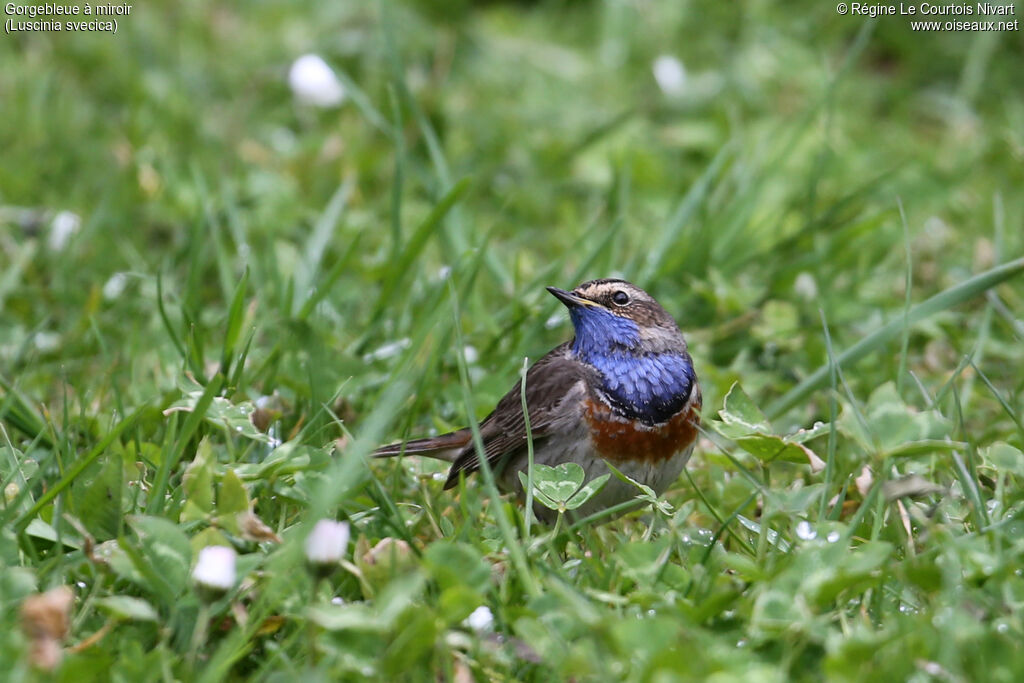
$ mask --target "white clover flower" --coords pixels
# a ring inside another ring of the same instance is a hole
[[[128,281],[128,277],[126,273],[122,272],[116,272],[109,278],[103,286],[102,291],[104,299],[109,300],[116,300],[124,291]]]
[[[670,55],[660,55],[653,61],[652,68],[654,77],[663,94],[672,97],[682,95],[686,88],[687,75],[684,65],[677,57]]]
[[[45,353],[53,352],[59,348],[61,339],[58,333],[46,331],[39,331],[34,335],[33,340],[35,346],[38,351]]]
[[[807,520],[801,520],[797,525],[795,530],[798,537],[803,540],[813,540],[817,537],[817,533]]]
[[[236,577],[236,553],[232,548],[225,546],[207,546],[200,550],[197,563],[192,573],[192,578],[200,587],[217,591],[227,591],[233,587]]]
[[[794,293],[803,299],[810,301],[818,297],[818,290],[815,278],[811,273],[805,271],[798,274],[794,282],[793,289]]]
[[[407,338],[400,339],[386,343],[380,347],[363,355],[363,361],[367,363],[375,361],[385,360],[396,356],[411,345],[411,340]]]
[[[463,624],[474,631],[479,632],[488,631],[492,630],[494,622],[494,617],[492,612],[488,606],[480,606],[473,611],[463,622]]]
[[[313,54],[307,54],[300,57],[291,65],[288,76],[289,84],[294,95],[299,102],[313,106],[327,108],[341,104],[345,97],[344,88],[332,69],[320,56]]]
[[[345,556],[350,536],[350,532],[348,523],[324,519],[317,522],[312,531],[306,539],[305,546],[305,551],[308,562],[312,565],[321,567],[337,565]]]
[[[73,234],[78,231],[81,225],[81,218],[76,214],[70,211],[61,211],[54,216],[51,224],[47,244],[52,251],[61,251],[66,247],[68,242]]]

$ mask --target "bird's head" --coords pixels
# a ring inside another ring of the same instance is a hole
[[[568,307],[576,335],[573,352],[584,359],[619,353],[648,354],[673,353],[686,353],[686,344],[675,321],[656,300],[643,290],[627,281],[616,279],[599,279],[583,283],[571,291],[548,287],[548,291]]]

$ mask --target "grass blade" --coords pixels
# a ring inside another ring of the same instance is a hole
[[[148,404],[139,407],[110,430],[105,437],[84,456],[76,461],[59,480],[45,491],[28,510],[15,521],[14,527],[17,532],[22,532],[41,510],[69,486],[85,469],[111,446],[120,436],[123,432],[132,426],[149,407]]]
[[[322,259],[331,236],[344,213],[353,191],[354,181],[348,177],[339,186],[320,215],[303,247],[302,267],[296,271],[294,296],[305,297],[317,279]]]
[[[533,596],[540,595],[540,588],[536,583],[522,547],[506,514],[495,480],[491,465],[486,456],[473,402],[468,369],[463,350],[465,346],[461,331],[460,316],[456,290],[453,282],[449,279],[449,288],[453,303],[454,328],[457,346],[460,351],[456,355],[458,363],[468,423],[471,429],[473,442],[482,474],[488,494],[491,498],[495,518],[507,548],[511,563],[517,569],[517,576],[528,593]]]
[[[440,223],[471,186],[471,179],[463,178],[452,187],[430,212],[413,233],[399,259],[391,267],[394,276],[389,278],[382,288],[377,304],[375,318],[380,315],[391,302],[395,293],[411,271],[412,264],[425,246],[429,237],[433,234]]]
[[[942,292],[913,307],[905,314],[885,325],[839,355],[835,362],[840,367],[852,365],[874,351],[878,350],[897,336],[906,327],[917,323],[939,312],[958,305],[977,296],[1024,271],[1024,258],[1019,258],[988,270]],[[828,381],[830,363],[821,367],[768,407],[766,414],[771,419],[777,418],[795,406],[810,394],[824,386]]]
[[[221,361],[221,371],[226,377],[229,373],[231,360],[234,354],[244,319],[244,305],[250,271],[247,267],[236,287],[229,310],[228,314]]]
[[[146,513],[152,515],[161,513],[163,509],[164,497],[171,473],[181,459],[186,445],[198,429],[213,399],[219,393],[224,381],[223,375],[219,373],[206,385],[203,393],[193,409],[188,415],[181,432],[169,453],[165,453],[156,474],[147,508]]]
[[[732,156],[732,145],[727,145],[719,151],[700,176],[692,185],[678,205],[661,234],[659,241],[648,253],[648,258],[638,277],[639,282],[648,282],[661,271],[665,257],[672,252],[671,246],[675,244],[683,230],[690,221],[711,190],[712,184],[721,172],[725,164]]]

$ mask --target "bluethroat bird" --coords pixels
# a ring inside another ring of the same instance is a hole
[[[583,283],[570,292],[550,286],[547,290],[568,308],[576,338],[555,348],[530,367],[526,375],[526,402],[534,445],[535,463],[553,466],[572,461],[584,468],[586,482],[608,472],[607,463],[660,494],[676,480],[693,451],[703,399],[684,337],[672,317],[645,291],[622,279],[599,279]],[[527,433],[522,409],[521,388],[518,382],[479,426],[486,457],[502,490],[523,493],[518,473],[528,470]],[[375,456],[422,455],[452,462],[444,489],[455,487],[461,474],[477,471],[481,465],[468,427],[447,434],[386,445],[375,451]],[[635,498],[637,488],[613,476],[602,490],[576,511],[584,517]],[[539,510],[540,517],[550,517],[546,510]]]

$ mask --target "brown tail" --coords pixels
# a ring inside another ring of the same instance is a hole
[[[373,452],[373,457],[389,457],[401,455],[421,455],[435,458],[452,463],[457,457],[462,448],[468,444],[471,438],[471,431],[467,428],[435,437],[417,439],[404,442],[398,442],[380,447]]]

